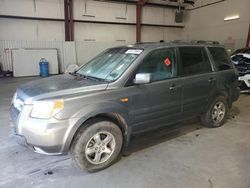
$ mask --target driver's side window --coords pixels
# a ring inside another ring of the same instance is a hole
[[[155,50],[149,53],[145,58],[139,68],[137,72],[137,74],[140,73],[150,73],[152,77],[152,82],[166,79],[174,77],[175,64],[176,60],[175,53],[175,49],[173,48],[164,48],[166,49],[161,49]]]

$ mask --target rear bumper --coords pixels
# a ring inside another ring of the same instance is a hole
[[[231,98],[231,100],[232,102],[237,101],[240,95],[240,89],[241,88],[237,87],[232,91]]]

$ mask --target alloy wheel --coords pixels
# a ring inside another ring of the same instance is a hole
[[[115,147],[116,145],[114,136],[111,133],[107,132],[98,132],[92,137],[91,137],[86,146],[85,151],[85,155],[88,161],[93,164],[99,164],[103,163],[109,159],[112,155],[115,149]]]
[[[212,118],[215,124],[216,123],[220,123],[223,119],[225,115],[226,111],[226,110],[225,106],[223,102],[217,102],[214,106],[214,107],[212,111]]]

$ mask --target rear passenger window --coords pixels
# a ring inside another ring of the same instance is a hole
[[[204,48],[200,47],[180,47],[179,49],[182,65],[182,75],[185,76],[199,74],[210,72],[212,71],[212,68]]]
[[[233,67],[229,58],[224,48],[218,47],[210,47],[208,48],[212,56],[213,60],[215,64],[215,66],[219,71],[226,70],[233,68]]]

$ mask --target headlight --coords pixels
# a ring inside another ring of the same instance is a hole
[[[38,101],[34,102],[31,114],[31,117],[43,119],[48,119],[56,115],[57,114],[63,109],[64,105],[64,101],[62,100],[56,100],[54,101]]]

